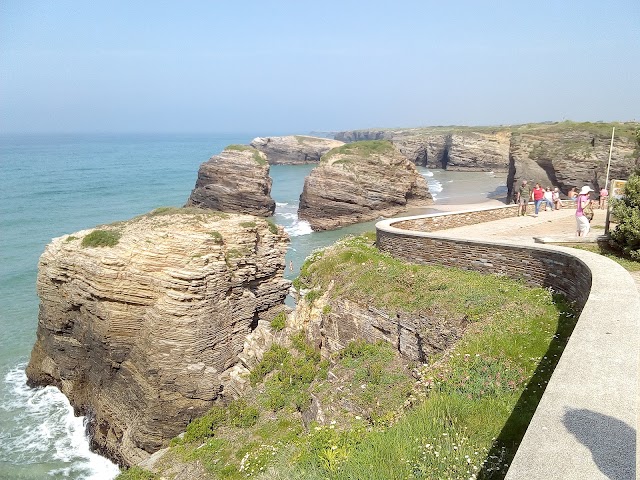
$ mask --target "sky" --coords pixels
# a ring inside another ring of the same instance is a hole
[[[640,121],[640,1],[543,0],[337,1],[134,1],[0,0],[0,133],[169,133],[256,132],[289,134],[352,129],[441,125],[498,125],[548,121]]]

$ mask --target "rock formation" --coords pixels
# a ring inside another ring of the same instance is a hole
[[[332,150],[323,156],[321,163],[310,174],[305,180],[298,213],[300,219],[307,220],[314,230],[326,230],[395,214],[414,206],[423,206],[432,202],[425,179],[418,173],[413,164],[408,161],[388,141],[372,141],[349,144]]]
[[[208,208],[219,211],[241,213],[267,217],[273,215],[275,208],[275,202],[270,196],[272,181],[269,175],[269,168],[265,155],[252,147],[240,145],[231,145],[218,155],[214,155],[200,166],[195,187],[188,200],[187,206],[196,206]]]
[[[190,420],[203,414],[218,399],[237,395],[245,381],[241,375],[249,372],[242,362],[257,356],[245,343],[258,324],[270,321],[282,309],[291,283],[283,278],[288,237],[282,229],[262,219],[246,215],[232,215],[195,208],[158,210],[133,220],[53,239],[40,258],[37,285],[40,307],[37,337],[27,369],[29,385],[55,385],[68,397],[76,412],[88,416],[92,447],[125,466],[137,463],[167,444],[168,440],[183,431]],[[97,246],[106,238],[110,246]]]
[[[333,148],[341,146],[344,142],[326,138],[322,138],[309,136],[296,135],[294,136],[270,137],[257,137],[251,142],[251,146],[264,153],[269,164],[302,164],[319,162],[322,155],[323,155]]]
[[[563,122],[499,127],[435,127],[403,129],[349,131],[336,134],[335,138],[346,142],[383,139],[389,140],[413,163],[431,168],[439,168],[464,171],[492,171],[505,174],[505,181],[511,194],[514,186],[524,179],[550,186],[559,186],[564,193],[573,186],[590,185],[597,191],[605,182],[612,126],[617,128],[612,155],[610,178],[626,178],[639,163],[639,153],[635,149],[634,132],[640,125],[636,123],[585,123]]]

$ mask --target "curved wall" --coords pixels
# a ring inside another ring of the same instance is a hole
[[[566,295],[582,313],[549,382],[507,474],[506,479],[559,479],[576,480],[605,478],[636,479],[636,440],[638,401],[638,371],[640,296],[632,277],[620,265],[600,255],[576,249],[544,245],[537,246],[459,238],[442,231],[435,234],[428,231],[514,216],[514,206],[508,206],[449,214],[426,215],[381,221],[376,224],[377,244],[379,249],[399,258],[417,263],[444,265],[519,279],[531,285],[549,287]]]

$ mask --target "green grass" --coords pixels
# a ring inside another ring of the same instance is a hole
[[[348,300],[365,308],[371,304],[391,315],[396,313],[466,320],[466,331],[453,347],[430,356],[424,363],[416,364],[403,359],[391,344],[355,341],[325,360],[301,332],[291,337],[288,346],[273,344],[249,375],[253,389],[234,407],[221,407],[190,424],[183,439],[175,440],[166,462],[167,468],[183,462],[199,462],[212,478],[307,479],[347,479],[468,478],[481,471],[482,478],[503,478],[509,464],[575,324],[575,317],[563,299],[544,289],[531,289],[513,280],[436,267],[403,264],[377,251],[372,245],[372,234],[345,240],[334,247],[315,253],[301,268],[302,283],[323,293],[333,281],[324,315],[336,315],[338,307],[334,300]],[[309,411],[315,398],[324,416],[325,422],[303,424],[300,413]]]
[[[219,232],[215,230],[212,231],[208,234],[213,238],[215,243],[220,244],[222,244],[224,240],[223,239],[223,235]]]
[[[157,480],[158,476],[148,471],[138,467],[134,466],[121,472],[117,477],[118,480]]]
[[[336,155],[343,155],[366,158],[375,155],[386,155],[395,153],[396,151],[391,142],[384,140],[373,140],[371,141],[362,141],[350,143],[332,149],[321,157],[321,162],[327,162],[332,157]],[[339,162],[345,163],[347,159],[343,159]]]
[[[624,256],[621,252],[612,248],[608,244],[602,243],[597,244],[585,244],[575,245],[572,247],[579,249],[593,252],[604,256],[618,263],[623,267],[630,272],[635,272],[640,271],[640,262],[634,260]]]
[[[81,246],[86,248],[91,247],[112,247],[117,245],[122,234],[120,231],[114,230],[103,230],[99,229],[93,231],[82,238]]]
[[[259,165],[267,165],[268,163],[261,153],[256,149],[250,146],[244,145],[233,144],[226,147],[225,150],[230,151],[249,151],[253,152],[252,155],[253,160]]]
[[[284,312],[280,312],[271,320],[270,324],[271,328],[275,331],[280,331],[284,329],[286,325],[286,315]]]

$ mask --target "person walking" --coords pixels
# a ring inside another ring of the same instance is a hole
[[[560,199],[560,192],[558,187],[555,187],[552,193],[552,201],[556,210],[558,210],[562,208],[562,203]]]
[[[547,210],[547,206],[551,208],[552,212],[554,210],[553,195],[553,190],[549,186],[544,192],[543,198],[545,206],[544,210],[546,211]]]
[[[535,209],[535,216],[537,217],[539,213],[540,206],[544,201],[544,195],[545,191],[538,182],[536,183],[532,193]]]
[[[590,227],[590,221],[584,213],[585,208],[590,205],[591,201],[589,193],[594,191],[588,186],[583,186],[576,200],[576,211],[577,237],[585,237],[589,233]]]
[[[528,184],[527,180],[523,180],[521,186],[520,186],[516,195],[516,202],[519,205],[518,210],[518,216],[527,216],[527,207],[529,202],[531,198],[531,189]]]
[[[606,202],[609,194],[608,195],[608,190],[604,187],[602,187],[599,194],[599,208],[601,209],[605,209]]]

